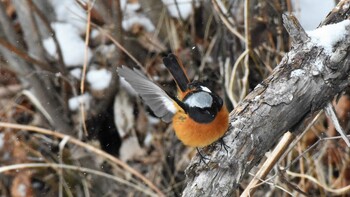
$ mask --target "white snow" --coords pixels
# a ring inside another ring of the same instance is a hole
[[[324,68],[324,66],[323,62],[318,59],[317,60],[314,65],[317,69],[318,71],[322,72]]]
[[[305,30],[310,30],[315,29],[331,10],[334,8],[335,4],[334,0],[292,0],[292,4],[294,9],[295,14],[301,24]]]
[[[72,70],[71,69],[70,74],[77,79],[80,79],[81,78],[82,70],[81,68],[76,68]]]
[[[169,13],[172,17],[180,19],[181,18],[185,20],[191,15],[193,10],[192,7],[192,0],[162,0],[163,4],[166,5]]]
[[[253,101],[255,101],[256,102],[257,100],[258,102],[261,97],[261,95],[256,95],[258,96],[254,97]]]
[[[51,25],[54,30],[62,52],[64,61],[67,66],[83,65],[84,61],[85,49],[85,44],[83,40],[79,35],[78,29],[72,25],[68,23],[53,23]],[[56,47],[52,38],[48,38],[43,41],[44,47],[48,53],[52,56],[57,58],[57,51]],[[91,58],[92,51],[88,49],[88,62]]]
[[[344,21],[334,24],[326,25],[312,31],[308,31],[307,33],[310,38],[311,38],[311,42],[315,44],[324,48],[326,53],[331,53],[334,45],[338,42],[342,40],[347,32],[346,27],[350,25],[350,20],[344,20]]]
[[[134,12],[140,9],[141,7],[141,5],[137,2],[133,2],[129,3],[128,0],[120,0],[120,5],[122,10],[126,13]]]
[[[19,197],[24,197],[28,195],[26,195],[27,193],[27,186],[24,184],[22,183],[18,185],[17,192],[19,195]]]
[[[4,133],[0,133],[0,148],[1,150],[4,145],[4,135],[5,137]]]
[[[97,90],[102,90],[108,87],[112,78],[112,73],[109,71],[105,69],[101,69],[97,70],[92,70],[88,71],[86,78],[89,83],[90,84],[92,89]]]
[[[128,15],[124,17],[122,22],[122,26],[125,31],[130,31],[134,25],[141,25],[147,32],[151,32],[155,30],[155,27],[149,18],[148,18],[142,14],[138,13],[134,13],[129,15]]]
[[[84,104],[87,110],[89,108],[91,99],[91,95],[89,93],[85,93],[85,94],[73,97],[69,99],[68,104],[69,108],[71,111],[75,111],[79,109],[80,103]]]
[[[79,33],[83,33],[87,30],[86,29],[87,14],[75,0],[63,0],[57,1],[59,0],[52,0],[54,1],[50,1],[55,12],[58,21],[69,23],[73,26],[77,28]],[[85,2],[81,1],[79,2],[83,3]]]
[[[297,69],[292,71],[290,76],[293,77],[301,77],[305,75],[305,71],[301,69]]]
[[[161,121],[162,120],[158,118],[150,115],[148,116],[147,117],[148,123],[151,125],[155,125],[160,123]]]
[[[141,7],[142,6],[138,3],[127,3],[127,1],[126,0],[122,0],[121,3],[121,7],[124,12],[124,18],[123,16],[122,26],[125,31],[130,31],[134,25],[139,25],[143,27],[147,32],[151,32],[155,30],[155,27],[149,18],[144,15],[144,14],[137,12]]]
[[[136,11],[140,9],[141,9],[141,5],[138,3],[128,3],[127,5],[126,3],[126,11],[129,12]],[[125,9],[121,9],[124,10],[125,10]]]
[[[90,38],[94,39],[95,38],[99,36],[100,35],[100,31],[96,29],[92,29],[90,34]]]
[[[127,4],[127,1],[129,0],[120,0],[120,5],[122,9],[126,9],[125,8]]]
[[[115,54],[116,52],[116,45],[112,44],[108,45],[102,45],[98,47],[99,52],[106,55],[106,56],[110,56],[110,54]]]
[[[144,140],[143,143],[146,147],[149,147],[151,144],[153,139],[153,135],[152,132],[147,132]],[[158,118],[156,119],[160,121]]]

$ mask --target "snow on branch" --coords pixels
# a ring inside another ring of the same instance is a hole
[[[258,85],[230,114],[231,127],[224,138],[225,143],[230,147],[228,153],[220,148],[219,144],[206,151],[211,159],[207,165],[200,163],[198,157],[193,158],[186,171],[187,177],[187,184],[183,192],[183,196],[200,196],[204,194],[208,196],[229,196],[233,195],[241,180],[262,158],[267,151],[272,148],[283,134],[288,131],[298,134],[306,127],[305,119],[314,115],[322,109],[338,94],[350,85],[350,55],[348,51],[350,44],[349,20],[345,17],[350,14],[349,6],[350,1],[342,1],[340,5],[329,14],[319,29],[306,33],[301,27],[294,17],[284,16],[285,25],[293,41],[293,47],[285,56],[270,76]]]

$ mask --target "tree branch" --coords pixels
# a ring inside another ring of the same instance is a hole
[[[261,83],[231,112],[230,117],[231,126],[224,139],[231,150],[227,153],[218,146],[210,153],[210,161],[207,165],[200,163],[198,157],[193,159],[186,171],[187,177],[187,184],[183,192],[184,196],[228,196],[233,195],[240,182],[253,166],[257,165],[264,155],[279,139],[285,132],[290,131],[297,135],[305,126],[304,119],[323,109],[330,100],[349,86],[350,66],[350,55],[348,51],[350,44],[350,26],[346,26],[347,34],[333,46],[333,52],[328,54],[323,47],[311,42],[307,35],[297,24],[294,18],[285,15],[284,19],[290,34],[294,40],[292,49],[287,53],[271,75]],[[350,12],[350,0],[340,1],[337,7],[325,20],[324,25],[341,22],[346,19]],[[321,70],[316,66],[323,65]]]

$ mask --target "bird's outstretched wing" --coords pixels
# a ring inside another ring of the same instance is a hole
[[[173,101],[166,93],[166,92],[153,82],[137,69],[131,69],[127,67],[123,66],[117,69],[119,76],[123,77],[135,90],[141,97],[147,105],[151,108],[155,115],[162,119],[165,122],[171,122],[172,118],[176,112],[176,107]]]

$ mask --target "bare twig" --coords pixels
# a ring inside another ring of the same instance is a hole
[[[61,48],[54,30],[53,29],[50,24],[46,17],[41,11],[35,4],[32,0],[27,0],[32,9],[33,9],[42,21],[45,26],[49,31],[56,46],[58,57],[59,68],[60,72],[62,72],[63,75],[67,75],[67,71],[66,66],[63,60],[63,56]]]
[[[141,180],[152,189],[160,196],[164,196],[164,194],[151,182],[148,179],[125,163],[113,156],[105,152],[100,149],[98,149],[91,145],[85,143],[73,137],[68,136],[69,140],[68,141],[74,144],[84,148],[111,161],[112,162],[121,167],[132,174],[136,177],[137,177]],[[7,128],[15,129],[14,131],[20,130],[24,130],[32,132],[40,133],[45,135],[49,135],[60,139],[67,137],[67,135],[49,130],[33,126],[24,125],[9,123],[4,122],[0,122],[0,127]]]
[[[223,5],[222,5],[221,1],[216,0],[212,0],[212,4],[214,5],[214,8],[217,12],[220,18],[229,31],[234,35],[238,37],[241,41],[246,42],[245,38],[238,32],[232,23],[232,19],[228,18],[225,13],[227,13],[227,11]]]
[[[341,126],[339,122],[339,120],[334,110],[333,106],[331,102],[330,102],[326,105],[325,109],[326,115],[330,118],[334,125],[336,130],[340,135],[347,145],[349,147],[350,147],[350,143],[349,139],[346,135],[346,133],[342,127]]]
[[[141,187],[118,177],[99,171],[79,166],[67,165],[68,164],[44,163],[23,163],[21,164],[16,164],[5,166],[1,166],[0,169],[0,174],[7,171],[22,169],[35,168],[57,168],[61,170],[64,169],[69,170],[73,170],[78,171],[84,173],[88,173],[104,177],[115,181],[119,183],[123,184],[143,193],[150,196],[158,196],[145,188]]]
[[[1,38],[0,39],[0,45],[1,45],[7,49],[9,51],[16,54],[17,55],[21,58],[30,63],[33,64],[37,65],[43,69],[52,72],[56,72],[58,71],[51,66],[45,62],[42,61],[32,57],[27,53],[19,49],[12,44]]]
[[[282,137],[282,138],[275,148],[271,154],[259,170],[253,179],[245,189],[243,193],[242,192],[241,197],[245,197],[253,195],[256,189],[257,184],[267,176],[267,175],[273,167],[279,160],[283,154],[295,137],[292,133],[288,132]]]
[[[87,73],[88,57],[89,41],[90,37],[91,13],[90,1],[88,1],[87,4],[87,22],[86,27],[85,42],[84,57],[84,61],[81,80],[80,86],[80,90],[81,94],[84,94],[86,71]],[[80,109],[81,120],[85,136],[88,136],[88,133],[87,128],[85,123],[86,121],[86,117],[85,108],[83,103],[80,103],[79,109]]]
[[[120,49],[132,60],[136,63],[136,65],[140,66],[142,69],[142,64],[131,54],[111,35],[102,28],[92,23],[91,24],[91,25],[99,29],[99,31],[112,41],[116,46]]]
[[[318,185],[324,189],[325,190],[329,192],[331,192],[335,194],[335,195],[339,195],[348,194],[350,190],[350,185],[347,186],[342,188],[336,189],[331,188],[323,183],[322,183],[312,176],[304,174],[297,173],[286,170],[287,174],[292,176],[295,177],[303,178],[307,179],[312,182]]]

